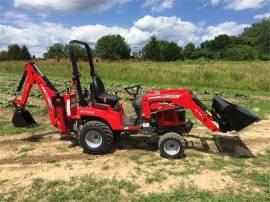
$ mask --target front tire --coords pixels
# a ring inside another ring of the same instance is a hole
[[[175,159],[180,158],[183,156],[185,147],[185,141],[184,137],[176,133],[174,133],[170,132],[172,133],[167,133],[160,137],[158,145],[160,150],[160,153],[161,157],[172,159]]]
[[[93,154],[102,154],[110,152],[113,144],[113,135],[112,131],[108,125],[102,122],[98,121],[91,121],[83,125],[79,135],[79,140],[82,147],[86,153]]]

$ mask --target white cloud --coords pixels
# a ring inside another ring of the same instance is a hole
[[[270,12],[266,13],[260,14],[254,16],[254,19],[258,19],[258,20],[266,18],[270,18]]]
[[[172,8],[174,4],[174,0],[146,0],[144,4],[143,3],[143,7],[151,7],[151,11],[154,12],[160,12],[166,9],[168,9]]]
[[[170,17],[160,17],[146,16],[135,21],[131,27],[127,28],[119,26],[105,26],[101,24],[80,26],[66,27],[60,24],[45,22],[32,22],[29,24],[25,24],[21,27],[2,25],[0,23],[0,34],[1,38],[0,45],[1,48],[7,48],[8,45],[12,43],[16,43],[20,45],[24,44],[28,46],[31,52],[37,56],[42,56],[48,47],[55,43],[67,43],[71,40],[76,39],[85,41],[89,43],[93,46],[100,37],[110,34],[119,34],[123,36],[132,48],[140,48],[147,43],[151,36],[156,35],[158,39],[163,40],[175,41],[177,43],[182,46],[186,45],[189,42],[193,42],[198,45],[203,40],[209,40],[220,34],[237,35],[248,25],[238,24],[234,22],[227,22],[213,26],[202,28],[206,25],[197,25],[188,21],[184,21],[179,18],[174,16]]]
[[[212,5],[216,6],[217,5],[219,4],[221,0],[210,0]]]
[[[234,35],[238,35],[239,34],[243,31],[245,27],[249,27],[251,25],[245,24],[237,24],[236,22],[232,21],[228,22],[226,22],[219,24],[215,26],[209,26],[206,30],[202,37],[202,41],[214,39],[217,36],[221,34],[226,34],[230,36]]]
[[[45,12],[52,10],[61,11],[75,11],[88,10],[94,12],[102,11],[111,9],[114,6],[120,5],[120,6],[124,4],[130,0],[14,0],[14,6],[16,7],[20,7],[29,9],[33,9]]]
[[[11,19],[15,19],[26,20],[30,20],[28,16],[24,14],[19,13],[14,11],[10,11],[6,12],[3,14],[4,18]]]
[[[230,9],[237,10],[241,10],[253,8],[259,8],[263,7],[266,1],[267,0],[227,0],[225,8]]]
[[[187,21],[183,21],[179,18],[174,16],[175,17],[159,17],[145,16],[134,23],[134,27],[142,31],[150,34],[151,35],[155,35],[160,39],[168,40],[177,42],[181,45],[185,44],[188,41],[198,41],[196,33],[198,33],[199,29],[196,25],[192,23]]]
[[[221,3],[224,4],[224,8],[226,9],[237,10],[243,10],[248,9],[261,8],[270,5],[270,0],[209,0],[211,5],[215,6]]]

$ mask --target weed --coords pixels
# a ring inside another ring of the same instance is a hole
[[[49,164],[53,164],[57,162],[57,160],[53,159],[48,159],[47,162]]]
[[[150,184],[154,182],[161,182],[165,180],[166,178],[166,176],[159,171],[154,171],[154,172],[149,175],[151,176],[147,176],[145,182],[148,184]]]
[[[110,169],[110,166],[106,165],[105,164],[102,168],[102,170],[104,170],[105,171]]]
[[[56,147],[56,150],[62,153],[69,151],[68,150],[68,148],[63,146],[60,146]]]
[[[224,159],[225,158],[219,158],[215,157],[213,160],[208,166],[209,169],[212,170],[216,171],[224,169],[228,164],[227,163]]]
[[[86,166],[87,166],[91,164],[91,161],[89,160],[84,160],[85,167]]]
[[[22,147],[19,151],[19,153],[28,153],[29,151],[33,151],[35,148],[31,146],[24,146],[26,147]]]
[[[141,156],[137,154],[133,154],[135,155],[130,155],[128,158],[132,161],[138,164],[142,164],[142,160],[141,162],[142,156]]]
[[[252,180],[257,185],[263,187],[267,189],[270,195],[270,174],[268,173],[261,173],[254,171],[252,172],[247,174],[248,178]]]

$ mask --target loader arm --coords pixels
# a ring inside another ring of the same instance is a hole
[[[13,118],[13,122],[15,126],[21,127],[25,127],[25,124],[33,125],[33,120],[34,120],[28,111],[25,109],[29,95],[34,84],[38,84],[37,85],[42,94],[47,106],[50,119],[51,123],[58,128],[63,132],[67,130],[65,121],[65,113],[64,100],[62,96],[60,96],[59,92],[47,78],[47,77],[43,75],[39,69],[32,63],[25,64],[25,69],[21,80],[17,89],[18,94],[22,89],[22,93],[19,99],[17,97],[12,101],[16,109],[15,114]],[[30,115],[30,123],[26,120],[22,120],[22,119],[26,113],[27,119]],[[17,123],[21,120],[26,123]]]
[[[144,112],[143,117],[148,120],[151,116],[151,107],[150,107],[152,103],[163,102],[168,102],[171,106],[178,107],[182,107],[190,110],[204,125],[212,131],[215,132],[215,131],[219,131],[219,126],[212,118],[209,112],[208,112],[200,106],[194,101],[193,96],[189,90],[174,90],[173,94],[167,90],[163,90],[159,91],[160,95],[156,95],[154,94],[149,96],[145,96],[145,97],[142,102]]]
[[[214,132],[218,131],[226,133],[226,132],[236,130],[234,131],[239,131],[244,128],[251,124],[260,120],[260,118],[241,107],[233,104],[217,96],[213,100],[212,110],[210,110],[195,96],[193,95],[191,91],[184,89],[180,90],[165,90],[153,91],[143,98],[142,102],[143,112],[143,118],[150,119],[152,114],[151,109],[151,103],[166,102],[173,107],[182,107],[188,109],[209,129]]]

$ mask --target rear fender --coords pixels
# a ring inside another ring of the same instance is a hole
[[[112,130],[123,130],[123,116],[122,112],[115,111],[111,108],[106,110],[97,108],[90,106],[86,107],[78,107],[78,112],[77,114],[82,118],[93,120],[99,120],[104,122],[108,124]]]

